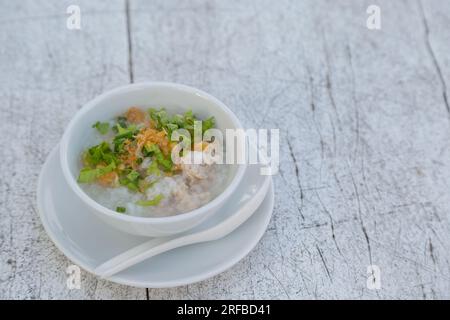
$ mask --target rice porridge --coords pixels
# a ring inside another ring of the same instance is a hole
[[[93,123],[93,138],[89,148],[80,157],[82,168],[79,173],[78,182],[84,191],[98,203],[120,214],[127,214],[135,216],[152,217],[168,216],[190,211],[205,205],[222,192],[229,177],[228,165],[213,163],[209,164],[200,161],[212,144],[204,141],[195,144],[188,136],[183,136],[183,141],[189,150],[184,149],[179,153],[180,161],[175,164],[172,160],[171,153],[178,143],[170,140],[171,135],[175,130],[183,129],[193,136],[194,125],[201,124],[202,133],[214,127],[214,117],[199,121],[190,110],[183,114],[170,115],[163,109],[151,109],[147,112],[133,106],[124,114],[110,121]],[[193,164],[193,159],[198,159]]]

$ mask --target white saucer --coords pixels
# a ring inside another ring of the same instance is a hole
[[[48,235],[59,249],[73,262],[91,273],[99,265],[110,258],[148,239],[124,233],[110,227],[93,215],[69,189],[65,181],[59,165],[59,155],[58,146],[52,150],[45,163],[40,174],[37,193],[37,202],[39,214],[43,225]],[[247,255],[259,241],[266,229],[272,214],[274,203],[274,194],[272,184],[265,199],[260,206],[248,220],[236,230],[222,239],[175,249],[142,262],[107,279],[114,282],[131,286],[152,288],[171,287],[189,284],[209,278],[220,273],[233,266]],[[231,214],[238,208],[258,189],[265,177],[258,174],[259,166],[254,165],[249,168],[244,176],[242,185],[238,188],[224,209],[216,215],[206,222],[213,224],[215,219],[223,220],[223,215]]]

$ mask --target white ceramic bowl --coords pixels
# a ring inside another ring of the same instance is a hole
[[[228,181],[224,181],[224,191],[206,205],[188,212],[166,217],[139,217],[120,214],[101,205],[87,195],[77,183],[78,174],[81,167],[80,156],[84,150],[92,144],[92,123],[108,120],[123,113],[131,106],[138,106],[143,108],[164,106],[169,113],[175,112],[179,113],[190,109],[202,119],[213,115],[216,120],[216,128],[223,130],[230,128],[241,128],[240,123],[234,114],[220,101],[208,94],[197,89],[183,85],[171,83],[154,82],[133,84],[117,88],[101,95],[86,104],[75,116],[69,124],[62,138],[60,145],[60,157],[63,174],[70,188],[87,206],[93,213],[112,226],[128,233],[145,236],[164,236],[179,233],[194,227],[219,210],[226,202],[241,182],[246,166],[242,165],[231,165]],[[237,148],[243,150],[245,146],[238,143]]]

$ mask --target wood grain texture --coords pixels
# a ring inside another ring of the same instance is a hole
[[[0,114],[3,124],[0,128],[0,145],[2,152],[0,198],[0,296],[6,298],[83,298],[146,299],[146,290],[130,288],[101,281],[85,273],[81,291],[68,291],[65,286],[65,267],[70,264],[47,238],[35,212],[35,190],[37,176],[47,154],[60,138],[66,124],[81,105],[104,90],[133,81],[173,81],[195,86],[211,93],[226,103],[248,128],[281,128],[281,172],[274,178],[276,189],[276,207],[268,231],[253,252],[233,268],[209,280],[178,288],[148,290],[149,299],[247,298],[332,299],[354,298],[377,299],[450,298],[450,198],[449,191],[450,164],[450,115],[448,103],[450,99],[450,3],[442,1],[376,1],[381,10],[382,28],[373,32],[366,28],[366,9],[373,1],[177,1],[159,1],[130,0],[127,11],[125,1],[77,2],[82,10],[82,31],[70,31],[65,28],[65,9],[70,2],[44,1],[2,2],[0,38],[4,45],[0,50]],[[367,267],[373,263],[381,268],[381,290],[367,289]]]
[[[81,290],[68,290],[66,286],[66,269],[71,263],[56,248],[49,239],[40,223],[36,210],[36,185],[38,175],[48,153],[57,144],[68,121],[83,104],[105,90],[129,82],[124,11],[123,1],[112,1],[96,3],[89,1],[78,2],[82,10],[82,30],[73,32],[66,28],[66,7],[73,2],[49,1],[24,1],[18,2],[2,1],[0,5],[0,40],[2,44],[0,51],[0,116],[2,121],[0,137],[0,146],[2,150],[0,200],[0,298],[37,299],[41,298],[86,299],[96,298],[103,299],[146,299],[145,290],[116,285],[96,278],[84,271],[82,275]]]

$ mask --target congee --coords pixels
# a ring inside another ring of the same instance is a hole
[[[201,124],[201,133],[214,127],[215,123],[213,116],[200,121],[191,111],[180,114],[170,114],[164,109],[153,109],[146,110],[136,107],[131,107],[124,114],[105,122],[97,122],[93,124],[92,143],[81,155],[81,168],[78,178],[78,182],[86,193],[98,203],[121,214],[149,217],[169,216],[193,210],[206,204],[220,193],[227,178],[227,166],[216,163],[194,162],[191,160],[202,156],[210,143],[203,141],[195,143],[194,136],[194,125]],[[179,139],[189,148],[183,148],[179,153],[180,162],[174,163],[171,151],[180,143],[171,140],[172,133],[182,128],[187,133]]]

